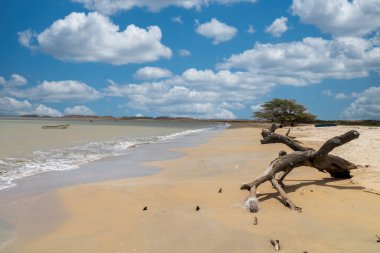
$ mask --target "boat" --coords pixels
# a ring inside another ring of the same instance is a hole
[[[318,127],[331,127],[339,125],[336,123],[319,123],[321,124],[316,124],[313,126]]]
[[[70,125],[71,124],[68,124],[64,125],[50,125],[42,126],[42,129],[65,129],[69,127]]]

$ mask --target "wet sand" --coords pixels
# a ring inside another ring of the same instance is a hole
[[[255,215],[240,207],[248,192],[239,190],[240,184],[251,180],[258,176],[277,155],[278,151],[282,149],[289,150],[280,144],[260,145],[260,128],[236,128],[226,130],[206,143],[194,147],[181,149],[182,157],[148,164],[160,168],[161,172],[148,176],[68,187],[49,193],[49,197],[60,203],[55,207],[65,213],[65,218],[47,233],[26,238],[20,238],[8,248],[7,252],[27,253],[62,252],[274,252],[269,239],[279,239],[283,252],[379,252],[380,244],[376,242],[376,234],[380,234],[380,196],[363,191],[364,187],[349,180],[332,180],[328,175],[307,167],[299,167],[285,179],[286,190],[293,201],[304,209],[302,213],[293,212],[284,206],[273,188],[267,182],[259,187],[260,212]],[[55,210],[40,208],[40,212],[47,215]],[[254,225],[254,217],[257,217],[258,224]],[[148,210],[142,211],[146,205]],[[198,205],[200,210],[196,211]]]

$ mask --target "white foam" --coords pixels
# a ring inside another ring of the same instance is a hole
[[[70,147],[61,149],[57,149],[33,152],[33,156],[26,158],[7,158],[0,161],[0,190],[8,188],[16,185],[15,181],[23,178],[50,171],[61,171],[77,169],[82,165],[105,157],[122,155],[127,153],[129,149],[137,146],[155,143],[166,142],[186,136],[198,134],[198,133],[211,130],[216,128],[203,128],[201,129],[187,130],[162,136],[156,136],[129,138],[95,142],[91,142],[84,145]]]

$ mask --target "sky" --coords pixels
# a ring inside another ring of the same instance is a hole
[[[0,116],[15,116],[29,114],[56,116],[75,114],[83,115],[142,116],[156,117],[161,116],[225,119],[252,119],[252,112],[260,109],[260,105],[274,98],[293,99],[303,105],[320,119],[380,119],[380,0],[156,0],[0,0]]]

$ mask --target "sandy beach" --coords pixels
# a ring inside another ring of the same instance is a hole
[[[8,247],[7,252],[19,253],[84,252],[264,252],[274,252],[274,248],[270,243],[270,239],[280,240],[281,252],[380,252],[380,243],[376,243],[376,234],[380,236],[380,195],[364,191],[364,185],[352,179],[338,180],[331,179],[328,175],[308,167],[297,168],[285,179],[286,190],[290,198],[304,210],[300,213],[291,211],[283,205],[277,193],[270,184],[266,183],[259,187],[260,211],[254,214],[241,207],[249,192],[239,190],[240,184],[251,180],[258,176],[277,155],[279,150],[291,151],[281,144],[260,145],[261,129],[251,127],[229,128],[204,144],[179,150],[183,155],[179,158],[147,164],[161,169],[160,173],[138,178],[133,178],[67,187],[45,194],[41,201],[54,201],[55,205],[45,209],[42,204],[39,212],[47,215],[51,212],[62,212],[61,220],[55,222],[48,232],[21,237]],[[379,168],[378,153],[373,146],[364,150],[360,140],[368,138],[372,139],[372,145],[379,148],[379,140],[366,132],[375,131],[378,135],[379,129],[360,128],[361,137],[336,152],[341,156],[374,171]],[[318,146],[320,142],[337,135],[336,128],[317,130],[310,126],[295,128],[290,133],[295,136],[307,146],[312,144]],[[357,128],[353,127],[339,127],[340,131]],[[361,154],[366,155],[364,161],[360,160]],[[316,135],[317,131],[321,131],[321,139]],[[258,224],[253,224],[256,216]],[[373,189],[378,181],[374,180]],[[196,211],[197,205],[201,210]]]

